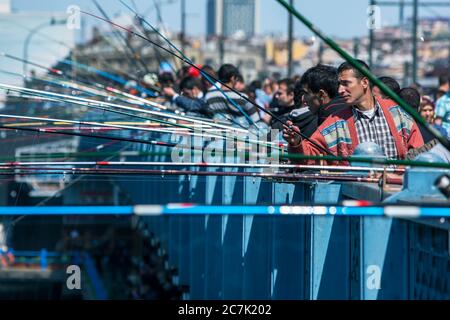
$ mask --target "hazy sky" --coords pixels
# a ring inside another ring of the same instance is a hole
[[[368,0],[294,0],[296,8],[300,11],[322,30],[329,35],[348,38],[368,33],[366,28]],[[166,26],[172,30],[176,31],[180,29],[180,0],[134,0],[136,5],[141,13],[147,12],[147,17],[151,22],[156,23],[156,11],[154,7],[155,1],[161,3],[162,17]],[[261,22],[260,30],[264,33],[286,34],[287,26],[287,14],[284,8],[275,0],[261,0]],[[98,13],[91,0],[13,0],[13,8],[20,10],[65,11],[68,6],[75,4],[80,6],[84,10],[91,12]],[[186,0],[188,16],[187,23],[188,34],[205,34],[206,10],[206,0]],[[97,0],[111,16],[120,12],[129,12],[118,0]],[[398,20],[398,9],[390,7],[381,7],[382,24],[395,24]],[[420,9],[420,16],[437,16],[450,17],[450,8],[428,8],[424,7]],[[297,36],[307,36],[311,35],[300,23],[296,23],[295,32]],[[420,0],[424,2],[441,2],[446,0]],[[405,16],[411,16],[411,8],[407,8]],[[89,23],[95,23],[92,18],[88,18]],[[124,0],[130,4],[133,0]]]

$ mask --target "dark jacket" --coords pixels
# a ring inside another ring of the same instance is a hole
[[[343,110],[348,107],[344,100],[339,96],[333,99],[327,104],[323,106],[320,107],[317,114],[318,114],[318,125],[321,125],[328,117],[337,113],[342,110]]]

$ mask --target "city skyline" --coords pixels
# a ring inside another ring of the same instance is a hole
[[[260,0],[208,0],[207,5],[207,15],[206,32],[207,36],[220,35],[231,36],[239,32],[248,37],[252,37],[259,33],[259,29],[260,7],[259,9]]]
[[[317,0],[313,2],[302,2],[295,0],[295,7],[328,36],[343,38],[351,38],[368,34],[367,23],[367,10],[369,1],[355,0],[344,0],[339,2],[328,0]],[[287,36],[287,12],[281,5],[274,0],[260,0],[260,14],[259,18],[262,22],[260,26],[261,34],[266,35],[270,34],[280,36]],[[13,0],[13,8],[17,10],[44,11],[65,11],[69,5],[79,5],[84,11],[99,13],[91,0],[44,0],[37,2],[32,2],[25,0]],[[206,34],[207,26],[207,0],[187,0],[187,34],[197,36]],[[162,19],[166,27],[175,32],[180,31],[181,25],[180,0],[156,1],[161,3],[160,11]],[[138,11],[145,14],[148,21],[158,22],[157,13],[152,2],[145,0],[135,0]],[[119,1],[111,0],[99,0],[99,2],[111,16],[130,13]],[[381,19],[382,25],[397,25],[399,13],[397,8],[389,7],[381,7]],[[429,17],[450,16],[450,8],[437,8],[422,7],[419,11],[419,17]],[[297,21],[294,24],[295,36],[300,37],[308,37],[313,34]],[[87,25],[99,25],[98,21],[87,18]],[[409,6],[404,13],[406,17],[411,16],[412,11]],[[420,2],[429,2],[432,0],[423,0]],[[433,2],[444,2],[444,0],[437,0]]]

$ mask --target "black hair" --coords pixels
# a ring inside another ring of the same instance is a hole
[[[441,74],[439,77],[439,86],[449,83],[450,79],[449,75],[445,74]]]
[[[240,74],[238,68],[231,64],[223,64],[218,71],[218,77],[221,82],[227,84],[225,83],[229,83],[232,79],[233,77],[237,77]]]
[[[236,77],[236,80],[240,82],[244,83],[244,79],[243,75],[239,73]]]
[[[338,89],[339,85],[338,80],[338,74],[337,69],[331,66],[320,64],[307,70],[296,84],[294,93],[296,97],[296,101],[301,102],[301,97],[304,93],[303,87],[307,86],[313,93],[317,93],[321,90],[324,90],[332,100],[334,98],[338,95]]]
[[[262,82],[259,80],[253,80],[250,84],[250,86],[255,87],[257,89],[262,89]]]
[[[170,72],[164,72],[158,76],[158,80],[162,86],[169,85],[173,84],[175,81],[173,74]]]
[[[339,66],[337,71],[339,75],[342,71],[353,70],[354,74],[356,78],[361,79],[365,77],[362,73],[351,64],[348,62],[344,62]],[[370,69],[368,65],[364,61],[357,59],[356,61],[369,71]]]
[[[447,93],[443,90],[438,90],[435,95],[435,101],[436,101],[441,97]]]
[[[184,66],[180,68],[177,73],[177,78],[179,79],[184,77],[188,74],[190,67],[191,66]]]
[[[417,110],[419,110],[421,99],[419,91],[416,89],[411,87],[407,87],[402,89],[401,89],[399,93],[399,96],[412,107]]]
[[[196,87],[200,89],[201,89],[201,84],[199,79],[189,76],[182,79],[179,86],[180,88],[180,90],[187,89],[187,90],[191,90]]]
[[[400,86],[400,85],[394,78],[386,76],[382,76],[382,77],[377,78],[393,91],[397,94],[399,94],[401,89]]]
[[[209,65],[206,65],[202,67],[201,70],[202,71],[205,73],[206,73],[215,78],[217,78],[217,75],[213,67]],[[202,77],[203,79],[203,74]]]
[[[295,84],[293,80],[289,78],[285,78],[278,81],[278,85],[282,85],[282,84],[286,85],[287,89],[287,94],[294,94],[295,90]]]

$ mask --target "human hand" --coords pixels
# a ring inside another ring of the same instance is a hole
[[[176,94],[175,90],[171,87],[165,87],[162,89],[165,95],[169,97],[172,97],[176,95]]]
[[[301,140],[301,138],[299,134],[300,130],[297,126],[293,126],[293,122],[292,121],[288,121],[287,120],[286,125],[290,127],[283,130],[283,138],[292,146],[296,146],[300,144]]]

